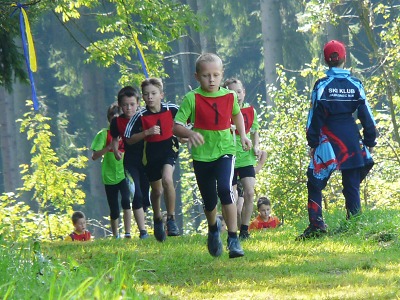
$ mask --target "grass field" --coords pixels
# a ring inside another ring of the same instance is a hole
[[[226,249],[221,257],[213,258],[207,253],[206,236],[198,235],[167,238],[167,242],[159,243],[152,237],[146,240],[132,239],[101,239],[85,243],[72,243],[60,242],[39,244],[31,242],[21,245],[1,241],[0,292],[3,299],[400,299],[400,246],[399,237],[400,213],[395,210],[369,210],[359,217],[350,221],[342,220],[343,211],[325,215],[330,233],[323,238],[303,241],[295,241],[295,236],[304,229],[305,222],[290,226],[286,225],[275,230],[261,231],[252,234],[251,239],[241,243],[246,253],[243,258],[229,259]],[[226,233],[221,237],[226,244]]]

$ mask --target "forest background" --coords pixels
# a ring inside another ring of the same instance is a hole
[[[321,48],[330,39],[342,40],[347,46],[347,67],[364,82],[368,99],[376,119],[379,138],[374,154],[375,167],[362,186],[362,198],[364,210],[379,207],[398,208],[400,196],[400,140],[399,125],[400,85],[400,32],[399,1],[288,0],[234,1],[225,0],[149,1],[122,0],[116,1],[73,0],[24,2],[36,49],[38,70],[34,76],[40,107],[38,111],[31,109],[31,91],[22,50],[18,11],[11,1],[0,1],[0,104],[3,109],[0,134],[0,189],[2,193],[0,207],[1,233],[14,239],[34,236],[43,239],[55,239],[71,231],[69,216],[73,209],[83,210],[91,220],[96,236],[101,236],[108,221],[108,208],[101,178],[100,163],[91,161],[90,143],[100,129],[107,126],[106,109],[116,98],[116,94],[123,85],[139,85],[144,75],[138,56],[138,47],[142,47],[148,65],[149,75],[162,77],[167,101],[179,103],[185,93],[198,85],[193,77],[195,60],[202,52],[214,52],[221,56],[225,64],[225,78],[238,77],[245,84],[247,101],[256,107],[262,124],[260,145],[268,154],[266,164],[257,179],[256,195],[266,195],[273,201],[275,214],[287,222],[306,217],[306,170],[308,163],[305,127],[312,86],[325,70]],[[177,221],[185,234],[202,230],[204,218],[187,148],[183,144],[175,176],[177,187]],[[335,174],[324,194],[325,209],[343,206],[340,175]]]

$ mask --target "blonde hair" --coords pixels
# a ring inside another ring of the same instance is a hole
[[[242,89],[243,88],[243,84],[239,79],[235,78],[230,78],[226,80],[223,85],[224,88],[228,88],[229,85],[233,84],[237,84],[241,85]]]
[[[216,62],[221,65],[221,69],[223,68],[223,64],[221,59],[218,55],[211,53],[204,53],[197,58],[195,66],[196,66],[196,73],[200,72],[200,65],[203,63],[207,63]]]
[[[143,94],[143,89],[148,86],[151,85],[152,85],[158,88],[161,93],[163,92],[163,84],[161,79],[159,78],[148,78],[144,80],[143,80],[141,84],[141,89]]]

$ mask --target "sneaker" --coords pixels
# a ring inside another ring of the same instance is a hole
[[[239,235],[239,239],[242,241],[246,240],[250,238],[250,235],[248,231],[240,231]]]
[[[303,240],[311,238],[318,238],[326,234],[327,234],[326,226],[321,227],[317,227],[312,225],[309,225],[304,231],[304,232],[295,239],[298,241]]]
[[[240,245],[239,239],[237,237],[235,238],[228,237],[227,243],[228,245],[227,247],[229,251],[229,258],[233,258],[240,257],[244,256],[244,252]]]
[[[160,220],[158,221],[154,220],[154,235],[157,241],[162,242],[166,240],[166,235],[163,222]]]
[[[146,232],[147,233],[140,234],[139,237],[141,239],[146,239],[150,237],[150,235]]]
[[[222,253],[223,249],[222,242],[220,238],[221,223],[218,217],[217,219],[217,231],[215,232],[208,232],[207,246],[210,254],[211,255],[215,257],[219,257]]]
[[[167,232],[168,236],[179,236],[180,234],[178,227],[174,219],[171,219],[167,221]]]
[[[131,237],[130,233],[125,233],[124,238],[127,239],[131,239]]]

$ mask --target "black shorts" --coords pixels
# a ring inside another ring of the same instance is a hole
[[[152,182],[162,179],[162,170],[164,165],[168,165],[175,166],[179,153],[179,144],[177,139],[174,136],[171,140],[167,141],[160,142],[154,143],[147,143],[146,148],[146,161],[145,170],[149,181]]]
[[[237,180],[239,176],[240,179],[248,177],[252,177],[255,178],[255,171],[254,166],[251,165],[249,166],[237,168],[234,169],[234,175],[232,180],[232,184],[233,186],[237,184],[238,180]]]

